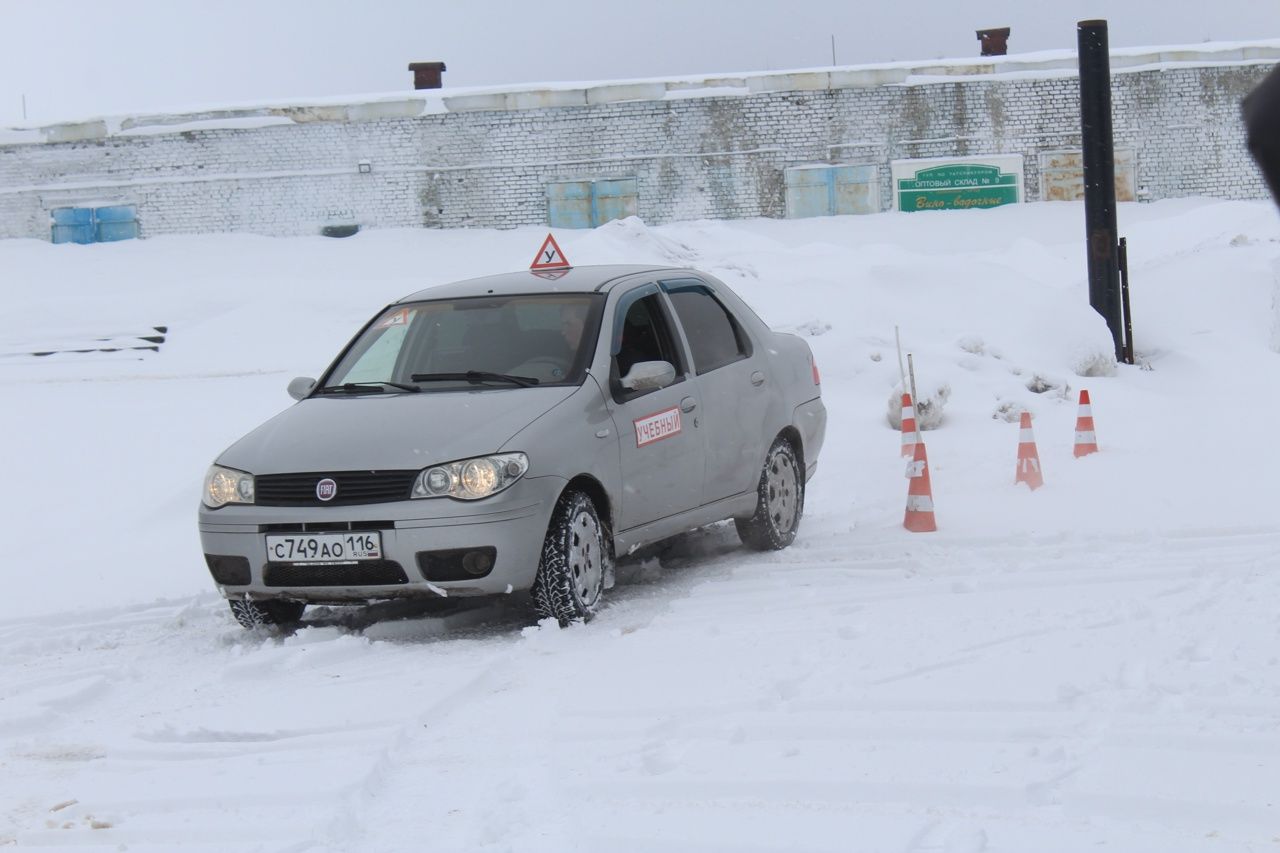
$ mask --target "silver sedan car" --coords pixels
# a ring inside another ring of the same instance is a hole
[[[247,627],[296,622],[308,603],[355,603],[409,596],[486,596],[528,591],[538,615],[565,623],[590,618],[612,580],[613,556],[716,521],[733,519],[743,542],[752,549],[780,549],[793,542],[826,430],[818,371],[805,340],[771,330],[723,283],[697,270],[636,266],[597,266],[542,273],[528,271],[475,279],[420,291],[380,311],[352,340],[319,380],[295,378],[288,389],[298,402],[224,450],[206,475],[198,526],[208,569],[239,622]]]

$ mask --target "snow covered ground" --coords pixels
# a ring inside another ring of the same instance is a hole
[[[1121,232],[1129,238],[1138,365],[1091,377],[1110,338],[1087,304],[1081,206],[1056,202],[970,212],[645,226],[633,220],[556,236],[573,263],[648,262],[695,266],[729,281],[772,324],[806,334],[821,367],[830,431],[797,545],[776,554],[745,553],[724,525],[685,536],[663,555],[630,560],[599,619],[565,630],[533,625],[512,602],[470,610],[313,608],[292,637],[242,631],[211,588],[195,532],[196,497],[207,462],[240,434],[290,403],[283,388],[293,375],[316,375],[362,321],[391,299],[433,283],[527,266],[545,231],[380,231],[345,240],[192,236],[83,247],[0,240],[0,414],[6,476],[0,494],[0,846],[114,850],[871,851],[1262,851],[1280,847],[1280,461],[1268,427],[1280,417],[1280,365],[1270,346],[1280,219],[1270,204],[1187,200],[1121,207]],[[886,414],[897,377],[894,324],[915,356],[920,389],[950,388],[943,426],[927,435],[939,532],[912,535],[901,528],[907,483]],[[1020,409],[1031,410],[1047,485],[1034,493],[1013,484]],[[1071,457],[1078,389],[1090,389],[1101,454]],[[159,352],[28,354],[117,343],[167,327]]]

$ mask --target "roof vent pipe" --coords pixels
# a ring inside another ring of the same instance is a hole
[[[408,70],[414,71],[414,90],[431,89],[439,89],[442,85],[441,75],[446,69],[445,62],[417,62],[408,64]]]
[[[1007,54],[1007,42],[1010,32],[1010,27],[978,30],[976,34],[981,43],[981,56],[1002,56]]]

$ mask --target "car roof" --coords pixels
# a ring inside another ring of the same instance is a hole
[[[441,284],[418,291],[397,301],[402,303],[436,299],[456,298],[489,295],[513,295],[551,293],[586,293],[604,291],[619,280],[644,273],[659,272],[691,272],[680,268],[648,265],[618,265],[575,266],[567,269],[539,271],[527,270],[488,276]]]

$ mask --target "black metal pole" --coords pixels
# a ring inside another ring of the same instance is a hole
[[[1124,324],[1124,363],[1132,365],[1135,359],[1134,352],[1133,333],[1127,257],[1127,239],[1122,237],[1119,241],[1119,266]]]
[[[1087,247],[1090,305],[1105,318],[1112,335],[1117,360],[1124,360],[1124,343],[1119,276],[1108,37],[1106,20],[1078,22],[1078,47]]]

